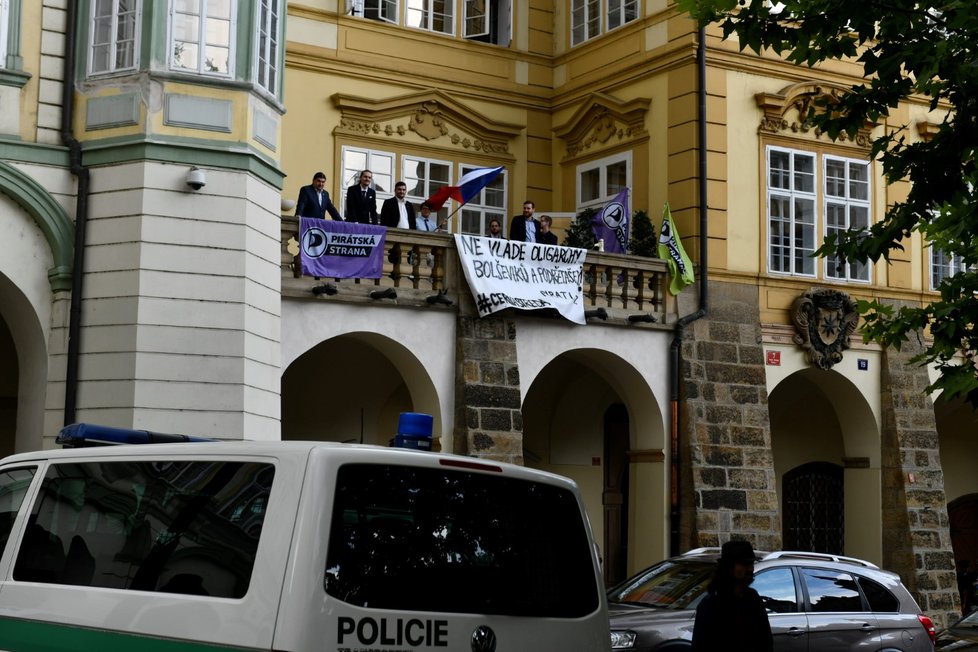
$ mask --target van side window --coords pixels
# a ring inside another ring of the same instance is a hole
[[[330,596],[358,606],[380,609],[560,618],[580,618],[599,609],[599,594],[584,521],[574,493],[561,487],[509,477],[436,468],[370,464],[346,464],[338,469],[324,587]]]
[[[14,580],[21,581],[239,598],[247,593],[274,473],[273,465],[241,462],[157,461],[106,461],[50,465],[30,515],[14,569]]]
[[[1,555],[10,536],[14,521],[18,513],[24,498],[36,471],[36,467],[26,467],[24,468],[11,469],[0,473],[0,553]]]

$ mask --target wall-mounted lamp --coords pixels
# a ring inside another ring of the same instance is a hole
[[[368,296],[372,299],[376,300],[385,299],[392,299],[392,300],[397,298],[397,294],[394,288],[388,288],[384,290],[374,290],[369,292]]]
[[[631,323],[654,323],[658,320],[653,315],[647,313],[641,314],[629,315],[627,319]]]
[[[330,283],[325,283],[320,285],[314,286],[311,291],[314,295],[319,296],[324,294],[330,296],[337,294],[338,290],[337,290],[336,286]]]
[[[196,191],[202,189],[206,184],[206,176],[204,170],[203,170],[193,165],[188,172],[186,178],[186,183],[191,189]]]

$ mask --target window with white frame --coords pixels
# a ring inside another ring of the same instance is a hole
[[[406,0],[405,22],[407,26],[444,34],[454,34],[454,6],[455,0]]]
[[[870,201],[869,162],[835,157],[825,155],[823,159],[824,191],[823,210],[826,236],[838,235],[849,230],[864,230],[869,228]],[[826,260],[825,278],[852,281],[861,281],[868,282],[870,278],[870,266],[857,261],[850,263],[837,256],[828,256]]]
[[[638,0],[607,0],[608,4],[607,15],[607,29],[610,30],[621,26],[638,18]]]
[[[280,0],[260,0],[258,4],[258,32],[256,78],[257,84],[274,95],[277,91],[278,75],[279,41],[278,37],[281,6]]]
[[[625,152],[577,166],[577,210],[580,211],[588,207],[599,209],[618,194],[624,188],[631,187],[632,163],[631,152]]]
[[[575,46],[595,37],[602,33],[619,27],[638,18],[639,14],[639,0],[572,0],[570,13],[571,27],[571,45]]]
[[[945,279],[961,272],[967,271],[968,267],[965,263],[961,255],[947,252],[933,245],[930,246],[931,254],[931,285],[930,289],[936,291]]]
[[[137,0],[92,0],[91,25],[91,42],[89,62],[89,73],[94,75],[135,69],[137,65],[137,26],[139,5]],[[4,8],[8,0],[2,0]],[[7,49],[3,43],[3,53]]]
[[[493,219],[497,219],[505,233],[506,227],[506,170],[500,174],[477,195],[464,205],[459,212],[461,216],[459,232],[478,235],[487,235],[489,222]],[[462,164],[460,168],[460,177],[480,166],[466,165]]]
[[[171,27],[170,67],[175,70],[226,76],[231,74],[232,68],[235,0],[174,0]]]
[[[769,147],[767,151],[768,261],[769,271],[806,276],[815,276],[815,259],[811,257],[815,249],[816,229],[816,155],[812,153]]]
[[[402,178],[407,186],[407,198],[417,205],[433,195],[439,189],[452,183],[452,164],[446,161],[434,160],[411,156],[402,156]],[[439,223],[448,218],[451,202],[446,202],[437,213]]]
[[[344,202],[346,189],[359,183],[360,173],[364,170],[370,170],[372,174],[372,186],[375,190],[379,201],[393,196],[395,157],[394,153],[353,147],[342,147],[342,173],[339,199]]]
[[[463,38],[497,45],[508,46],[512,38],[512,0],[346,0],[348,10],[352,15],[393,24],[399,24],[440,34],[451,36],[459,35]]]

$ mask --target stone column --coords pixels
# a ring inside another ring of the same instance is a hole
[[[758,294],[755,286],[711,282],[709,316],[692,324],[686,332],[682,346],[683,402],[681,415],[687,446],[684,452],[683,470],[686,500],[682,508],[686,539],[680,546],[717,546],[732,538],[748,539],[759,550],[778,550],[781,546],[781,531],[774,472],[763,354],[758,316]]]
[[[910,362],[911,358],[923,349],[915,338],[910,338],[899,351],[888,349],[884,352],[882,375],[882,462],[883,566],[900,574],[925,614],[933,618],[939,629],[953,623],[960,613],[943,475],[933,404],[925,389],[929,382],[927,370]]]
[[[457,329],[456,372],[456,426],[453,452],[518,464],[523,464],[522,433],[523,426],[516,345],[516,322],[512,320],[459,316]]]

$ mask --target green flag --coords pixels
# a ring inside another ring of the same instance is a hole
[[[695,281],[693,265],[683,248],[675,227],[668,203],[665,203],[663,213],[663,219],[658,244],[658,256],[667,261],[671,277],[669,288],[670,292],[674,295],[678,294],[685,286]]]

